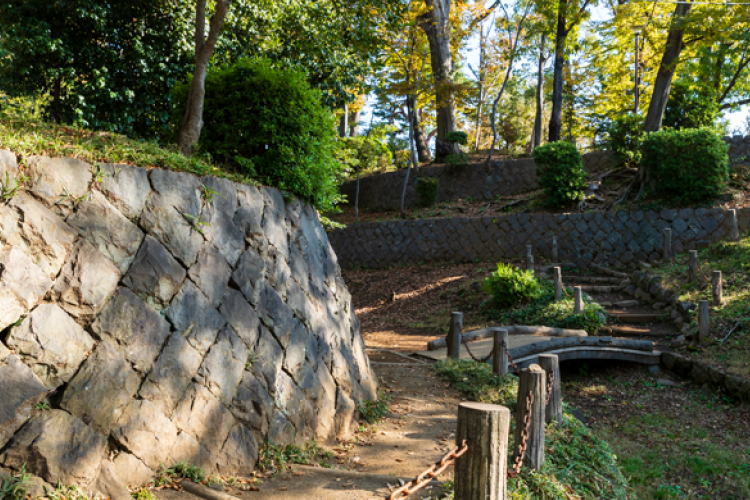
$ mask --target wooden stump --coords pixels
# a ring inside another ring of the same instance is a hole
[[[736,209],[729,209],[728,212],[729,236],[730,241],[739,241],[740,237],[737,215]]]
[[[491,328],[494,334],[493,355],[493,373],[499,376],[505,376],[508,372],[509,360],[504,346],[508,346],[508,330],[500,328]]]
[[[672,259],[672,232],[671,228],[665,228],[663,231],[663,260],[668,261]]]
[[[689,273],[688,280],[691,282],[698,282],[698,278],[699,274],[698,271],[697,254],[697,250],[691,250],[689,252],[688,275]]]
[[[446,338],[447,356],[449,359],[460,360],[460,353],[462,337],[462,326],[463,314],[460,312],[451,312],[451,320],[448,334]]]
[[[532,251],[532,245],[527,245],[526,248],[526,266],[528,271],[534,271],[534,259]]]
[[[525,453],[523,459],[523,466],[533,469],[540,469],[544,462],[545,417],[546,379],[544,370],[537,364],[532,364],[528,368],[521,370],[519,384],[516,414],[516,425],[514,453],[514,464],[520,452],[522,444],[522,438],[525,428],[525,422],[526,414],[530,415]],[[528,398],[530,393],[534,395],[530,411],[528,411]]]
[[[707,300],[700,300],[698,310],[698,342],[703,343],[708,336],[710,330],[709,311],[709,304]]]
[[[575,314],[581,314],[584,309],[584,305],[582,293],[582,289],[579,285],[574,288],[574,305],[575,309],[574,310]]]
[[[712,289],[713,305],[718,306],[722,305],[723,301],[723,288],[722,271],[713,271],[712,276]]]
[[[467,440],[469,448],[465,454],[456,459],[454,474],[454,499],[459,500],[505,500],[507,483],[507,449],[510,421],[510,410],[503,406],[474,402],[464,402],[459,405],[456,436],[456,443],[460,447],[463,440]]]
[[[561,381],[558,356],[554,354],[540,354],[538,358],[539,360],[539,365],[543,368],[546,373],[547,379],[547,387],[549,390],[549,379],[551,374],[553,378],[552,385],[552,390],[548,396],[549,402],[545,406],[545,421],[548,423],[555,421],[558,425],[562,425],[562,402]]]
[[[556,236],[554,236],[552,242],[552,262],[559,262],[558,257],[559,252],[558,245],[558,241]]]
[[[554,291],[554,300],[558,301],[562,300],[563,292],[563,285],[561,271],[561,267],[553,267]]]

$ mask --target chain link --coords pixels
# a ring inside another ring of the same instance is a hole
[[[463,440],[461,447],[457,446],[455,447],[439,461],[433,464],[419,475],[416,479],[405,484],[391,493],[386,500],[395,500],[405,498],[419,490],[432,481],[432,479],[444,472],[449,466],[454,464],[455,459],[461,456],[468,451],[468,447],[467,440]]]
[[[518,477],[527,448],[531,418],[531,410],[534,399],[534,394],[530,391],[527,397],[526,412],[524,419],[524,428],[521,434],[521,442],[518,448],[518,453],[516,457],[514,467],[506,473],[511,478]]]
[[[555,376],[553,371],[550,371],[548,379],[545,407],[549,405],[550,398],[552,393],[554,381]]]
[[[503,347],[508,359],[510,363],[517,375],[520,375],[520,371],[518,367],[515,363],[509,351],[507,343],[503,342]]]
[[[483,363],[487,362],[492,356],[492,349],[490,352],[487,356],[483,358],[479,358],[474,355],[470,349],[469,346],[468,342],[462,337],[462,343],[465,347],[467,352],[473,360],[478,362]]]

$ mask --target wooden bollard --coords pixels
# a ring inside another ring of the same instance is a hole
[[[561,267],[553,267],[554,287],[554,300],[558,301],[562,300],[563,291],[563,287],[561,271]]]
[[[582,289],[579,285],[574,288],[574,310],[575,314],[581,314],[584,309],[584,304],[583,300]]]
[[[458,500],[505,500],[507,491],[507,449],[510,421],[510,410],[503,406],[474,402],[464,402],[459,405],[456,436],[456,444],[460,447],[465,439],[468,445],[468,451],[456,459],[454,473],[454,498]]]
[[[504,346],[508,346],[508,330],[500,328],[491,328],[494,334],[493,355],[493,372],[495,375],[502,376],[507,375],[509,362],[507,354]]]
[[[516,413],[516,430],[515,435],[514,462],[519,455],[523,442],[523,435],[526,430],[525,420],[527,414],[530,414],[526,447],[523,459],[523,466],[532,469],[540,469],[544,463],[545,421],[546,378],[544,370],[537,364],[532,364],[527,368],[521,370],[519,383]],[[530,410],[528,412],[528,398],[530,393],[534,395]]]
[[[698,308],[698,342],[702,344],[708,336],[710,328],[709,313],[709,304],[707,300],[700,300]]]
[[[689,257],[688,268],[688,281],[693,282],[698,282],[698,271],[697,254],[697,250],[690,250],[688,253]]]
[[[736,209],[728,209],[729,239],[732,241],[739,241],[740,237],[737,215]]]
[[[526,266],[528,271],[534,271],[534,259],[532,251],[532,245],[527,245],[526,248]]]
[[[463,314],[460,312],[451,312],[451,320],[448,333],[446,340],[447,352],[447,356],[449,359],[460,360],[460,353],[462,338],[462,326]]]
[[[672,232],[671,228],[665,228],[663,231],[663,260],[667,261],[672,259]]]
[[[558,241],[556,236],[554,236],[552,242],[552,262],[556,262],[555,263],[559,262],[559,258],[558,260],[559,254]]]
[[[712,291],[713,305],[718,306],[722,305],[723,301],[723,288],[722,271],[713,271],[712,276]]]
[[[560,373],[558,356],[554,354],[540,354],[538,358],[539,360],[539,365],[543,368],[546,373],[547,379],[547,388],[550,388],[549,384],[550,374],[552,377],[551,393],[547,396],[549,400],[545,407],[545,420],[547,423],[554,422],[561,426],[562,422],[562,397]]]

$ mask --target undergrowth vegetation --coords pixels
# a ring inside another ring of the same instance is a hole
[[[263,443],[259,451],[259,455],[257,467],[264,472],[269,472],[275,475],[293,465],[305,465],[310,464],[319,459],[322,466],[326,466],[326,460],[330,460],[333,456],[332,453],[324,449],[313,439],[301,445],[292,444],[284,445],[277,445],[268,442]]]
[[[26,473],[25,466],[24,466],[17,476],[8,476],[6,477],[0,476],[0,499],[15,500],[24,500],[27,496],[27,492],[28,482],[31,476],[30,474]]]
[[[632,498],[629,494],[627,481],[618,468],[617,459],[606,442],[593,435],[587,428],[570,414],[564,403],[563,423],[560,427],[548,425],[546,431],[544,467],[539,471],[521,470],[519,477],[508,479],[508,498],[514,500],[566,500],[627,499]],[[508,406],[513,411],[516,405],[518,386],[517,378],[512,375],[498,377],[493,374],[490,365],[467,360],[457,361],[441,361],[436,366],[437,373],[472,400]],[[513,447],[514,430],[510,430],[509,453]]]

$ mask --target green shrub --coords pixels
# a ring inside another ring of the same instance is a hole
[[[557,207],[565,205],[571,202],[583,200],[587,184],[581,156],[574,144],[564,141],[557,141],[536,148],[533,153],[540,185],[544,190],[547,198],[547,204]]]
[[[282,70],[274,69],[267,59],[244,59],[225,69],[217,68],[208,72],[205,86],[204,125],[199,143],[200,152],[208,153],[216,160],[231,166],[261,183],[288,191],[299,196],[325,211],[332,208],[341,198],[337,190],[343,171],[333,157],[336,144],[333,115],[321,104],[319,91],[310,87],[304,72],[290,68]],[[182,103],[173,112],[173,124],[181,124],[189,83],[175,87],[176,102]]]
[[[608,129],[608,144],[611,151],[613,152],[616,164],[621,165],[636,167],[640,164],[641,158],[641,154],[640,147],[647,134],[643,130],[644,120],[642,116],[631,113],[618,116],[611,124]]]
[[[468,133],[460,131],[454,131],[456,132],[451,132],[446,135],[446,142],[452,142],[457,143],[461,145],[467,145],[468,141]]]
[[[451,153],[445,157],[445,162],[450,164],[454,166],[462,166],[467,165],[469,160],[469,156],[463,152],[458,153]]]
[[[434,177],[419,177],[416,182],[416,189],[419,205],[425,207],[432,205],[437,201],[437,197],[439,185],[439,179]]]
[[[381,392],[379,400],[370,401],[368,400],[361,400],[357,402],[356,409],[360,415],[360,419],[369,424],[377,423],[389,413],[389,408],[388,403],[390,399],[385,393]]]
[[[672,85],[662,123],[662,126],[676,129],[710,127],[714,125],[720,113],[720,108],[716,98],[716,91],[709,85],[697,85],[691,81],[679,80]]]
[[[542,289],[533,272],[520,269],[508,264],[498,263],[496,271],[486,278],[484,285],[484,289],[492,296],[492,300],[495,305],[502,306],[513,306],[519,303],[533,299],[537,297],[542,293]]]
[[[723,193],[728,181],[728,154],[729,146],[711,128],[701,129],[665,130],[649,134],[642,146],[642,163],[650,179],[654,191],[660,198],[682,202],[697,202],[715,198]]]
[[[397,169],[402,169],[410,167],[410,150],[397,150],[394,154],[394,164]]]

